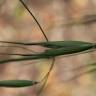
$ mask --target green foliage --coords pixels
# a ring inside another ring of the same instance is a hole
[[[28,80],[4,80],[0,81],[0,87],[13,87],[11,88],[16,87],[26,87],[35,85],[39,83],[39,82],[32,81]]]
[[[39,92],[39,94],[41,93],[43,89],[45,84],[46,84],[48,77],[53,68],[55,60],[55,57],[59,56],[72,54],[75,55],[75,53],[79,53],[94,49],[95,49],[96,48],[96,44],[94,43],[87,42],[81,41],[49,41],[44,32],[42,28],[34,16],[30,11],[26,5],[23,1],[24,0],[19,0],[24,6],[36,22],[38,26],[43,34],[47,42],[33,42],[29,43],[15,42],[4,41],[0,41],[0,43],[5,43],[5,44],[7,43],[12,45],[16,45],[31,46],[41,46],[45,48],[45,51],[40,53],[28,54],[4,54],[7,55],[14,55],[18,56],[18,57],[2,60],[1,59],[0,64],[6,64],[10,62],[17,62],[30,60],[41,59],[46,59],[53,58],[53,60],[50,68],[48,72],[40,82],[33,81],[27,80],[4,80],[0,81],[0,87],[9,87],[13,88],[24,87],[32,86],[42,82],[43,80],[44,82],[44,84]],[[84,68],[85,67],[89,69],[87,71],[83,73],[84,74],[87,73],[95,72],[96,70],[96,63],[92,63],[94,64],[89,64],[76,69],[77,70],[81,68]],[[18,15],[22,15],[22,10],[24,9],[18,10],[20,9],[16,7],[15,11],[18,13],[14,14],[18,17],[20,16]],[[89,22],[91,21],[94,19],[89,19],[87,20],[88,22],[84,21],[85,22],[81,22],[79,23],[84,23],[84,24]],[[83,74],[76,75],[74,78],[79,76]],[[94,51],[96,50],[92,50]]]
[[[79,41],[54,41],[46,42],[32,43],[27,43],[13,42],[0,41],[0,42],[5,43],[15,44],[26,45],[32,45],[30,46],[35,45],[37,45],[45,47],[50,47],[50,48],[45,50],[44,52],[33,54],[9,54],[12,55],[17,55],[21,56],[21,57],[9,59],[3,60],[0,61],[0,64],[2,64],[10,62],[14,62],[23,61],[30,60],[41,59],[45,59],[52,58],[58,56],[72,54],[82,52],[87,50],[91,50],[91,49],[95,48],[95,44],[87,42]]]

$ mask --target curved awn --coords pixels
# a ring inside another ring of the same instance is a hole
[[[43,29],[38,21],[37,20],[33,14],[29,9],[27,6],[23,1],[23,0],[19,0],[23,5],[35,21],[40,29],[47,42],[49,41]],[[55,63],[55,58],[53,58],[51,66],[48,72],[43,78],[40,82],[44,81],[44,83],[41,89],[39,91],[37,94],[39,96],[43,90],[47,82],[48,78],[54,66],[54,63]],[[44,80],[45,80],[45,81]]]

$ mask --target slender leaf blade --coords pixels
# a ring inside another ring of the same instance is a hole
[[[85,51],[93,48],[93,44],[84,44],[86,45],[82,44],[84,45],[75,46],[65,47],[54,49],[49,49],[45,51],[45,55],[51,57],[56,56],[65,55],[72,54]]]
[[[79,41],[55,41],[41,42],[32,42],[28,43],[20,42],[16,42],[4,41],[0,41],[0,43],[5,43],[14,44],[27,46],[30,45],[28,46],[36,45],[50,48],[54,48],[67,47],[75,46],[79,46],[87,44],[93,44],[89,42]]]
[[[25,80],[4,80],[0,81],[0,87],[13,87],[11,88],[16,87],[25,87],[32,86],[37,84],[39,83],[35,81]]]

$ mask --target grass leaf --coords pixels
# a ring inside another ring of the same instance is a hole
[[[23,87],[32,86],[36,84],[38,84],[38,82],[27,80],[4,80],[0,81],[0,87],[13,87],[11,88],[16,87]]]
[[[94,49],[96,45],[92,43],[85,42],[79,41],[55,41],[51,42],[44,42],[39,44],[43,45],[42,44],[47,47],[51,47],[50,46],[52,47],[51,49],[47,49],[43,52],[34,54],[8,54],[11,55],[18,55],[22,57],[8,59],[2,60],[1,59],[0,64],[2,64],[10,62],[25,61],[39,59],[45,59],[52,58],[58,56],[72,54],[76,55],[75,54],[75,53],[79,53],[84,51],[84,52],[88,50]],[[29,43],[24,43],[25,45]],[[56,48],[56,47],[60,47],[58,48]],[[16,41],[15,43],[17,44]],[[58,46],[63,46],[61,47]],[[35,42],[34,44],[36,44]],[[53,47],[54,47],[55,47],[54,49]]]
[[[81,52],[92,49],[93,48],[93,44],[79,44],[81,45],[76,46],[78,45],[74,46],[76,45],[73,46],[65,47],[54,49],[49,49],[45,51],[45,55],[50,57],[64,55],[72,54],[76,53]]]

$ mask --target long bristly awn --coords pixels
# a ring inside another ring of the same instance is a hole
[[[23,80],[19,81],[4,81],[0,83],[2,85],[0,86],[15,87],[21,87],[25,86],[30,85],[30,86],[36,84],[43,82],[43,84],[39,91],[38,90],[37,96],[41,95],[41,93],[45,87],[46,84],[49,76],[54,66],[55,62],[55,57],[60,56],[68,56],[66,55],[70,56],[78,54],[85,53],[93,51],[95,51],[96,47],[96,44],[94,43],[87,42],[81,41],[49,41],[43,29],[40,24],[24,2],[23,0],[19,0],[26,9],[30,14],[37,24],[40,29],[46,40],[46,42],[34,42],[28,43],[18,42],[4,41],[0,41],[0,43],[7,44],[5,43],[14,44],[10,46],[0,46],[1,47],[14,47],[21,48],[25,50],[28,50],[29,52],[33,52],[32,50],[24,47],[19,46],[19,45],[28,46],[41,46],[45,48],[48,48],[43,52],[39,52],[41,53],[36,52],[28,54],[20,54],[12,53],[14,54],[6,53],[0,53],[2,55],[16,55],[20,57],[14,58],[3,60],[0,61],[0,64],[5,64],[9,62],[17,62],[30,60],[41,59],[52,59],[52,63],[51,63],[49,71],[45,74],[45,75],[39,82],[35,82]],[[21,85],[23,84],[21,83],[22,81],[24,85],[22,86]],[[77,77],[79,76],[75,76],[73,79],[76,77]],[[95,62],[94,65],[96,65]],[[91,63],[90,67],[92,65]],[[82,66],[85,67],[87,66]],[[12,84],[10,83],[13,82]],[[89,71],[90,73],[90,70]]]
[[[43,34],[47,42],[49,41],[43,29],[35,17],[26,5],[23,1],[24,0],[19,0],[27,10],[36,22],[38,26]],[[55,60],[55,59],[54,57],[50,68],[49,71],[44,77],[41,81],[42,82],[45,78],[45,81],[41,89],[37,94],[39,96],[42,91],[44,88],[47,81],[49,74],[50,76],[51,71],[53,68]]]

